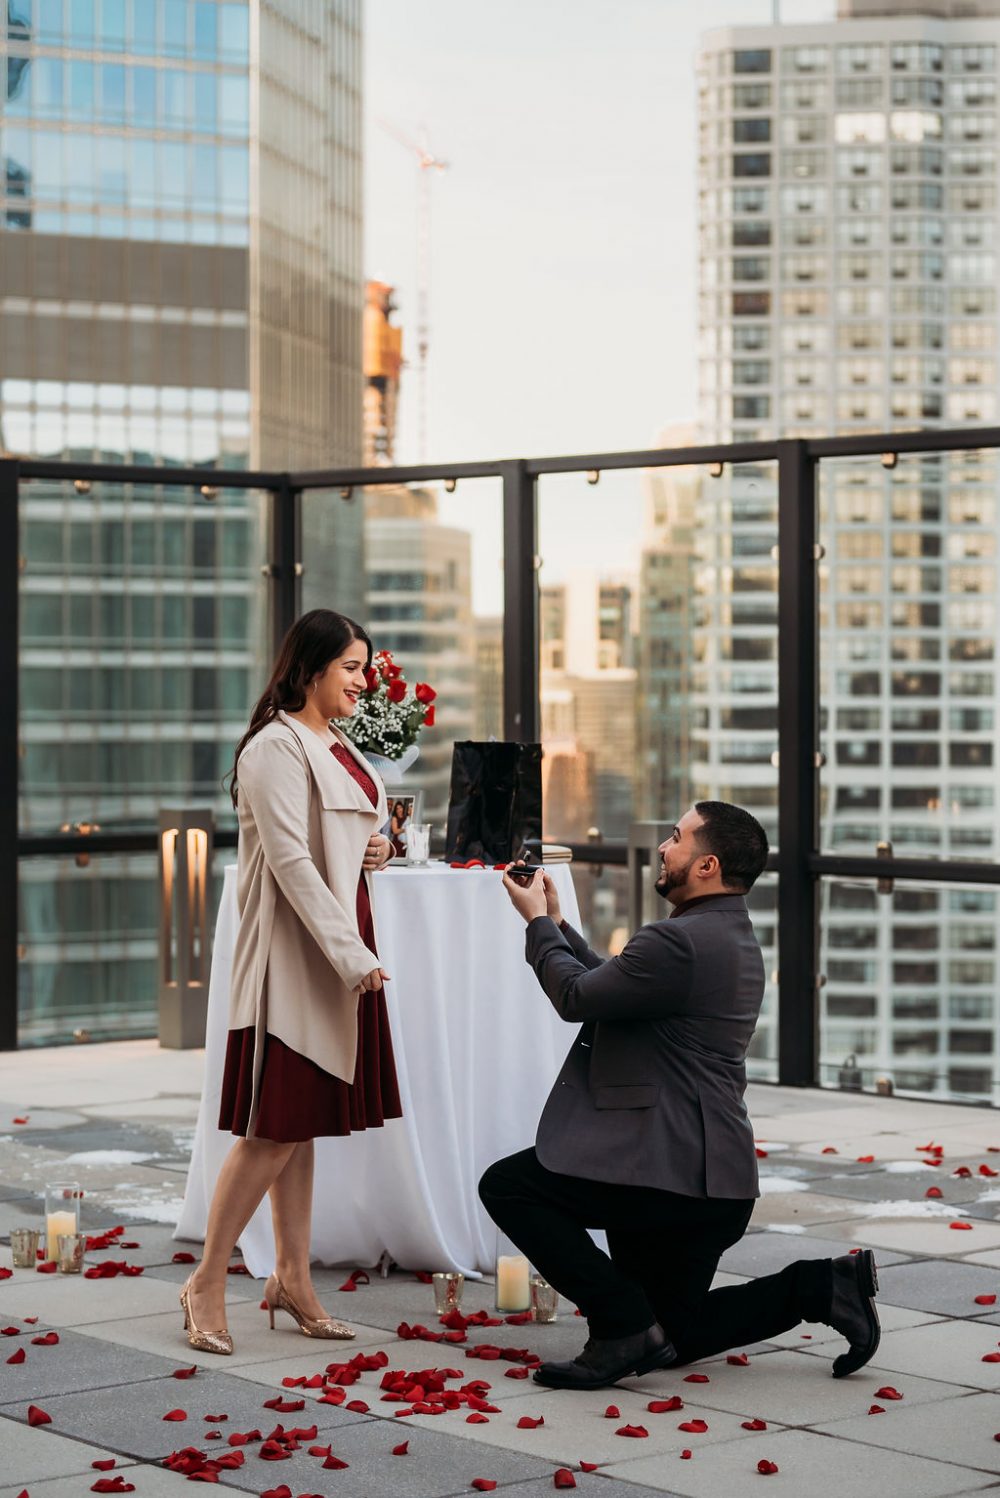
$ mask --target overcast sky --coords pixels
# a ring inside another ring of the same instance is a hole
[[[366,0],[365,73],[366,155],[366,272],[397,285],[405,348],[416,361],[416,160],[379,125],[381,119],[414,136],[424,124],[431,148],[451,166],[432,181],[432,264],[428,458],[442,461],[646,447],[663,427],[694,417],[696,388],[695,59],[700,34],[711,27],[771,22],[770,0],[467,0]],[[418,460],[415,378],[404,374],[398,461]],[[783,21],[832,20],[835,0],[782,0]],[[636,551],[638,498],[622,516],[623,538],[611,565]],[[494,593],[495,553],[476,565],[483,586]],[[569,542],[560,548],[563,569],[583,557]],[[477,550],[490,549],[485,518],[476,528]],[[592,512],[610,493],[603,481]]]

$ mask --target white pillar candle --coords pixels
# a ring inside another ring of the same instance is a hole
[[[501,1255],[497,1261],[496,1304],[498,1309],[505,1312],[520,1312],[528,1309],[530,1305],[529,1262],[524,1255]]]
[[[74,1210],[52,1212],[47,1215],[46,1226],[46,1237],[47,1241],[46,1256],[49,1261],[54,1261],[58,1259],[58,1236],[66,1234],[75,1234],[78,1230],[77,1214]]]

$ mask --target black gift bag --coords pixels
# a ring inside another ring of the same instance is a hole
[[[525,842],[540,842],[542,831],[542,745],[495,741],[461,741],[454,744],[447,831],[446,860],[463,862],[476,857],[489,865],[512,860]]]

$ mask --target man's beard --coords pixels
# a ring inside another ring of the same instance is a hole
[[[695,860],[693,859],[681,870],[670,871],[661,867],[661,872],[654,885],[655,891],[661,898],[668,899],[672,891],[686,884],[692,867]]]

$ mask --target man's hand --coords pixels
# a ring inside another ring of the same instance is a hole
[[[393,848],[391,840],[381,834],[373,834],[369,839],[363,861],[362,868],[367,871],[376,871],[384,867],[392,856]]]
[[[539,869],[528,883],[512,880],[506,872],[502,881],[513,906],[526,922],[548,913],[548,899],[542,880],[538,876]]]
[[[543,873],[543,883],[546,899],[546,914],[558,925],[562,922],[562,917],[558,894],[554,882],[548,873]]]

